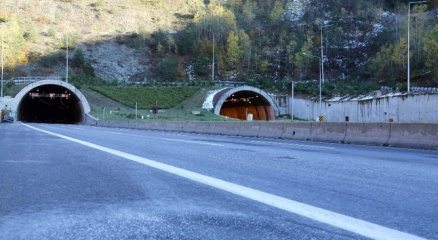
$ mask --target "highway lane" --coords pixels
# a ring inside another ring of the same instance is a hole
[[[95,236],[109,236],[112,230],[102,222],[107,209],[112,209],[116,212],[125,208],[138,213],[134,226],[146,221],[145,216],[154,218],[160,224],[164,220],[158,216],[164,212],[177,222],[164,227],[129,228],[124,224],[112,223],[125,230],[121,232],[140,239],[153,233],[162,237],[165,231],[174,238],[273,239],[310,238],[325,239],[362,238],[349,232],[292,214],[178,177],[149,168],[145,166],[33,130],[19,124],[1,125],[2,156],[0,178],[3,186],[8,183],[9,188],[0,188],[1,213],[0,237],[14,233],[18,239],[20,232],[14,226],[24,226],[31,229],[38,226],[38,222],[26,221],[24,216],[59,209],[61,212],[49,213],[50,218],[61,220],[65,218],[65,208],[71,211],[73,224],[67,221],[63,228],[77,226],[79,233],[87,235],[82,225],[86,223],[84,216],[75,205],[82,206],[86,209],[97,204],[100,210],[90,215],[90,226],[96,225],[103,232]],[[437,152],[277,140],[159,132],[70,125],[31,125],[42,129],[157,161],[321,208],[355,218],[365,220],[379,225],[431,239],[438,239],[438,162]],[[186,216],[186,204],[197,209],[193,215]],[[60,230],[43,225],[56,236]],[[156,212],[144,207],[160,205]],[[231,216],[220,216],[211,213],[226,212]],[[22,177],[16,183],[14,178],[17,174]],[[125,219],[124,214],[118,214],[118,219]],[[47,232],[41,232],[37,237],[46,236]],[[181,225],[187,226],[187,231],[181,230]],[[73,231],[63,231],[68,235]]]

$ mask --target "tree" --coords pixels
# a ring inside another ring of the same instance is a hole
[[[270,17],[271,21],[275,22],[276,23],[282,20],[283,18],[284,13],[284,9],[283,5],[281,1],[275,1],[274,6],[271,12]]]
[[[18,23],[14,21],[10,21],[12,22],[0,23],[0,41],[3,40],[4,42],[4,51],[5,67],[9,68],[10,67],[15,67],[18,63],[27,62],[28,58],[27,59],[27,54],[25,50],[25,45],[24,32]]]
[[[176,56],[172,55],[170,56],[168,56],[160,62],[159,67],[158,65],[160,76],[165,80],[174,81],[177,79],[178,75],[178,64]]]
[[[397,43],[393,44],[388,43],[383,46],[380,50],[374,57],[368,67],[368,71],[374,78],[374,79],[380,81],[378,82],[392,83],[403,78],[406,69],[407,55],[407,42],[405,38],[401,38]]]
[[[243,56],[243,58],[244,58],[248,68],[250,67],[251,55],[251,42],[250,38],[246,33],[244,30],[240,30],[239,33],[238,40],[239,38],[239,47]]]
[[[312,49],[314,45],[313,37],[312,37],[310,33],[306,41],[301,48],[300,51],[295,54],[294,61],[297,68],[298,73],[301,79],[305,76],[306,76],[308,72],[311,68],[311,64],[310,63],[315,60],[317,60],[316,58],[312,56]],[[319,64],[318,62],[318,68],[316,69],[319,69]],[[319,75],[319,71],[315,71],[318,73]]]
[[[401,78],[405,74],[407,58],[407,53],[408,51],[407,46],[407,42],[406,38],[401,38],[399,42],[395,44],[394,48],[392,53],[391,60],[394,64],[394,68],[395,72],[394,73],[396,78]]]
[[[424,40],[424,47],[423,47],[425,55],[426,61],[426,66],[430,69],[432,70],[434,79],[438,82],[438,25],[436,25],[432,30],[428,32]]]
[[[394,69],[392,61],[389,60],[392,59],[393,52],[393,48],[392,44],[387,44],[383,46],[382,46],[380,50],[372,59],[369,65],[368,66],[368,71],[371,76],[376,80],[380,82],[385,82],[387,83],[393,80],[393,77]]]
[[[238,65],[241,58],[241,50],[239,44],[239,38],[234,31],[233,31],[229,33],[227,40],[227,62],[230,68],[234,69],[236,65]]]
[[[254,12],[255,4],[253,1],[246,1],[243,7],[242,11],[243,19],[247,25],[250,25],[255,18],[256,16]]]
[[[198,40],[206,36],[210,37],[215,33],[216,38],[219,43],[225,41],[226,37],[230,31],[237,31],[237,25],[236,18],[233,12],[225,7],[217,1],[213,1],[207,6],[207,10],[203,12],[199,12],[195,15],[194,22],[197,29],[198,36]]]

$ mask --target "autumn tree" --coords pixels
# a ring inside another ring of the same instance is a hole
[[[241,53],[242,53],[241,49],[239,45],[239,38],[237,34],[233,31],[231,31],[228,36],[227,41],[227,63],[230,69],[231,69],[235,68],[236,64],[239,64],[241,59]]]
[[[433,76],[434,80],[438,82],[438,25],[434,25],[436,26],[429,32],[427,34],[424,40],[424,51],[426,59],[426,66],[433,72]]]

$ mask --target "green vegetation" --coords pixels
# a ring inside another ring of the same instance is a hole
[[[176,35],[162,32],[152,37],[158,42],[154,49],[160,58],[165,59],[170,55],[177,53],[178,58],[193,64],[195,78],[206,79],[212,71],[211,61],[214,45],[217,73],[218,78],[238,80],[281,90],[283,81],[319,79],[319,60],[314,56],[320,56],[320,46],[322,41],[324,48],[325,77],[341,86],[359,84],[351,89],[366,89],[370,86],[377,86],[381,85],[402,87],[406,80],[407,30],[407,1],[348,1],[284,0],[264,1],[260,0],[250,1],[235,0],[227,1],[213,0],[195,14],[192,22]],[[434,47],[436,40],[433,30],[438,24],[432,4],[413,4],[411,23],[412,79],[416,85],[435,86],[438,81],[436,62],[437,51]],[[177,49],[173,46],[171,51],[165,51],[169,38],[176,42]],[[323,30],[323,39],[320,33],[322,25],[327,25]],[[174,65],[173,70],[182,71]],[[178,76],[185,75],[180,72]]]
[[[72,81],[79,86],[88,85],[99,85],[104,82],[97,75],[108,81],[120,81],[102,73],[110,73],[115,68],[104,61],[109,61],[129,69],[134,65],[141,65],[137,71],[123,80],[130,81],[169,81],[203,80],[211,78],[213,50],[215,62],[215,79],[241,81],[275,91],[285,91],[292,80],[306,82],[319,78],[319,59],[322,44],[324,51],[325,78],[334,85],[325,86],[324,94],[332,92],[353,94],[382,85],[404,90],[406,80],[407,44],[407,0],[400,1],[390,0],[327,1],[309,0],[208,0],[116,0],[112,1],[98,0],[63,0],[29,1],[1,0],[0,5],[0,37],[5,41],[6,78],[27,75],[63,75],[62,68],[66,37],[69,37],[69,48],[74,55],[71,68]],[[436,86],[438,82],[438,42],[438,23],[434,1],[412,5],[411,28],[411,64],[413,85],[426,86]],[[117,45],[98,47],[106,43],[118,43],[121,49],[130,48],[128,56],[133,56],[134,60],[124,66],[122,59],[107,57],[116,52]],[[312,87],[304,87],[303,92],[313,92]]]
[[[92,86],[91,89],[107,97],[130,107],[135,107],[136,101],[139,109],[150,109],[154,107],[165,109],[173,108],[189,97],[193,96],[201,88],[197,87],[147,87],[125,86]]]
[[[337,82],[333,82],[325,83],[322,88],[322,95],[330,97],[339,96],[346,96],[344,95],[356,96],[368,94],[374,90],[378,89],[378,84],[372,81],[366,82],[351,82],[347,83],[345,82],[339,81]],[[319,82],[315,81],[305,82],[297,83],[295,87],[295,92],[298,94],[317,96],[319,95]],[[394,87],[400,87],[399,85]]]
[[[201,109],[200,107],[205,99],[205,95],[211,88],[204,88],[196,92],[193,96],[189,97],[171,109],[161,109],[155,114],[152,113],[150,108],[139,109],[137,113],[138,121],[157,120],[188,121],[234,121],[231,119],[227,119],[221,116],[218,116],[209,111]],[[80,90],[86,97],[91,106],[91,113],[92,115],[101,119],[112,120],[118,120],[135,119],[135,108],[126,105],[111,99],[95,91],[90,87],[85,86]],[[193,114],[192,111],[199,111],[201,114]]]

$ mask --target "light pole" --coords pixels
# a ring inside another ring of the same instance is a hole
[[[321,116],[322,106],[322,61],[321,57],[316,56],[303,53],[303,55],[311,57],[318,58],[319,60],[319,116]]]
[[[410,64],[410,18],[411,8],[411,4],[418,4],[428,2],[426,1],[417,1],[413,2],[409,2],[408,5],[408,28],[407,50],[407,92],[410,93],[410,84],[411,72],[410,74],[411,69]]]
[[[0,97],[3,98],[3,92],[4,76],[4,41],[2,36],[1,43],[1,88],[0,93],[1,91],[0,95],[1,95]]]
[[[323,28],[329,27],[333,25],[321,25],[320,28],[320,35],[321,41],[320,39],[321,44],[320,49],[321,47],[321,58],[322,64],[321,62],[322,81],[323,85],[325,83],[324,68],[324,64],[323,60],[324,61],[323,38]]]
[[[69,66],[68,68],[69,62],[69,53],[68,38],[68,33],[66,33],[66,81],[68,84]]]
[[[212,73],[211,79],[212,77],[212,82],[214,82],[214,78],[215,66],[215,35],[213,32],[213,41],[212,45],[213,43],[212,49],[213,47],[212,52],[212,71],[211,75]]]

